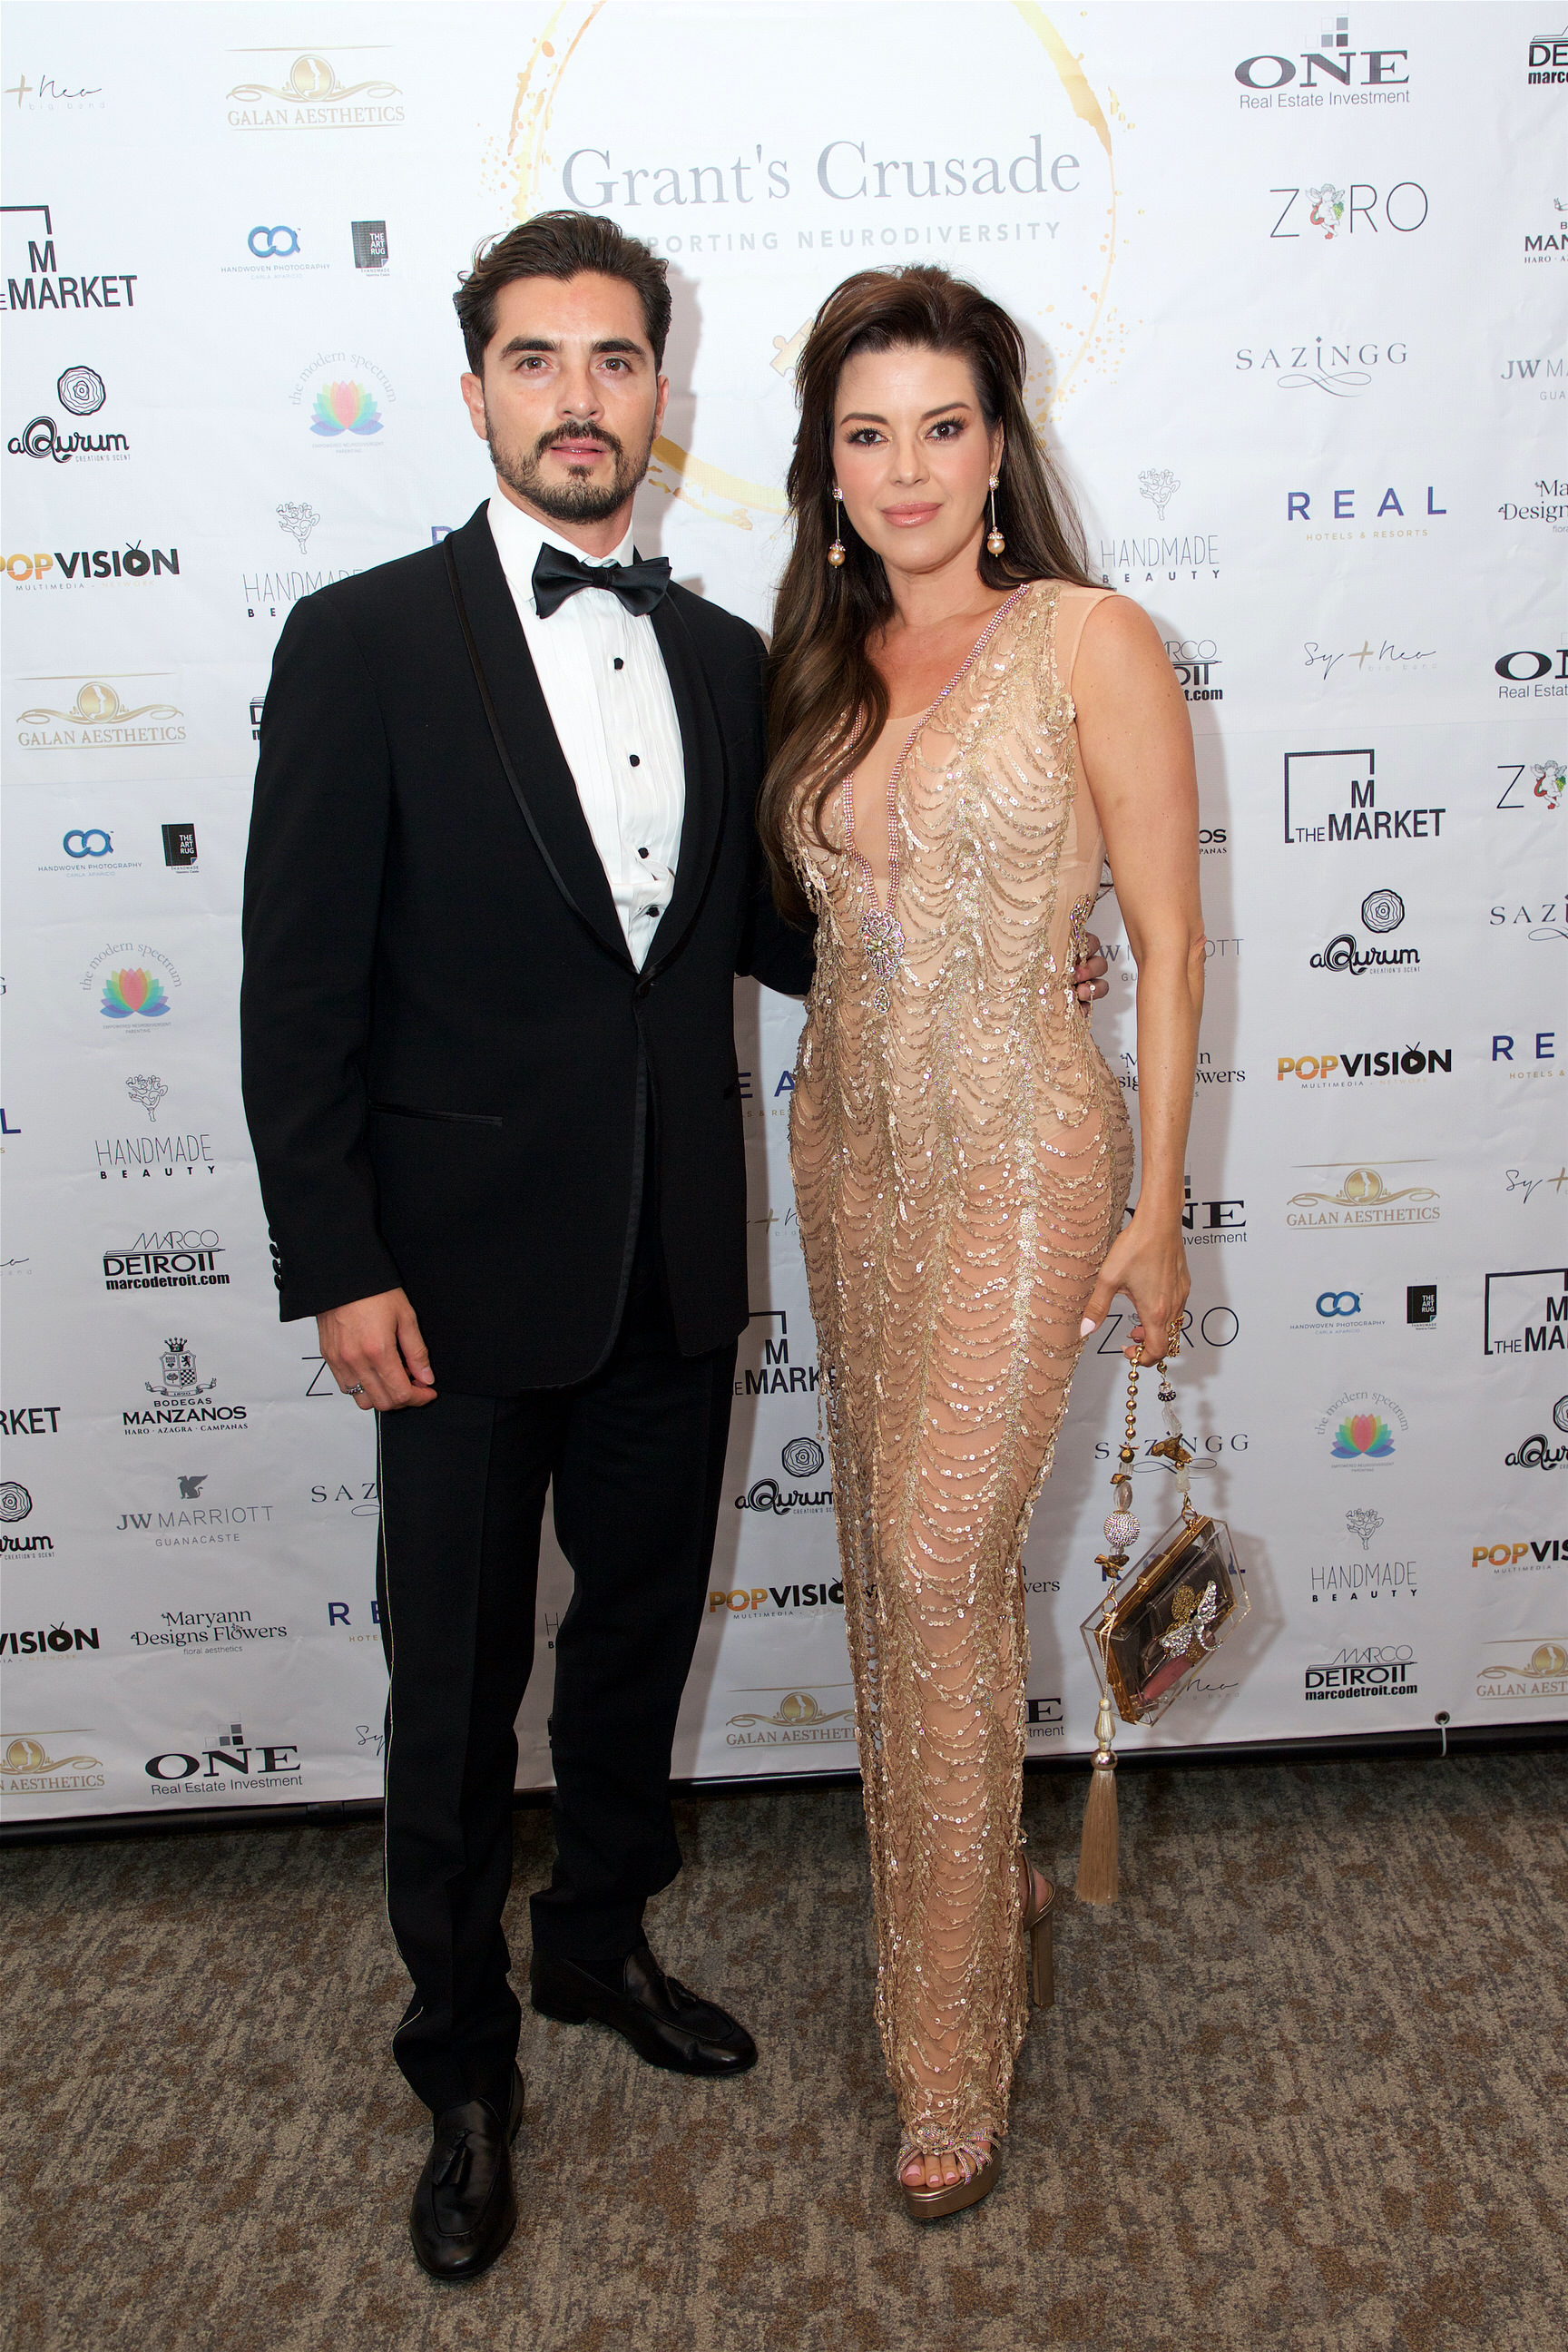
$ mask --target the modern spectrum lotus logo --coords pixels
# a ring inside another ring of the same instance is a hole
[[[1346,1417],[1337,1427],[1331,1451],[1335,1461],[1384,1460],[1394,1452],[1392,1432],[1382,1417],[1372,1413],[1359,1413]]]
[[[123,1020],[138,1016],[153,1020],[170,1012],[169,1001],[160,979],[144,970],[126,967],[105,975],[100,1011],[105,1018]]]
[[[311,432],[324,437],[335,437],[346,431],[363,436],[381,432],[383,425],[378,404],[362,385],[350,380],[326,383],[317,392],[312,406]]]

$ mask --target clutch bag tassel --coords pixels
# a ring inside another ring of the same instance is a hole
[[[1119,1871],[1119,1822],[1115,1775],[1117,1760],[1112,1748],[1113,1723],[1109,1696],[1102,1690],[1097,1717],[1096,1744],[1083,1826],[1075,1892],[1079,1900],[1092,1904],[1110,1904],[1117,1899]]]

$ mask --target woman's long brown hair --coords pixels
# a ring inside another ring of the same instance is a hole
[[[826,802],[853,764],[853,750],[879,734],[888,716],[888,693],[867,648],[895,609],[883,563],[848,527],[846,562],[836,571],[826,561],[833,522],[834,406],[842,369],[861,352],[919,347],[962,356],[970,367],[986,426],[1004,425],[1005,453],[995,508],[1006,544],[1002,557],[979,552],[978,577],[990,589],[1007,590],[1032,579],[1055,578],[1089,586],[1081,524],[1031,425],[1025,404],[1026,352],[1019,328],[996,302],[937,266],[918,265],[856,273],[823,302],[800,356],[795,373],[801,416],[786,486],[795,539],[776,602],[768,679],[769,765],[757,800],[756,819],[780,911],[799,921],[810,912],[788,845],[810,799],[807,825],[819,842]]]

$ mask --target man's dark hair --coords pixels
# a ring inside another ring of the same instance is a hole
[[[573,210],[563,209],[539,214],[504,236],[477,247],[471,271],[463,278],[453,299],[471,373],[482,374],[483,353],[495,331],[495,302],[500,289],[517,279],[546,276],[564,282],[585,271],[619,278],[632,286],[640,299],[647,336],[660,368],[672,315],[667,263],[609,220]]]

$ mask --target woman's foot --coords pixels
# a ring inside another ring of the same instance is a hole
[[[900,2158],[899,2184],[910,2217],[924,2223],[969,2208],[990,2194],[1001,2174],[1000,2141],[982,2133],[955,2147],[931,2154],[905,2149]]]
[[[951,2149],[936,2154],[915,2153],[901,2166],[900,2179],[904,2187],[934,2191],[952,2188],[971,2178],[987,2158],[994,2144],[986,2140],[984,2156]]]

